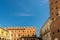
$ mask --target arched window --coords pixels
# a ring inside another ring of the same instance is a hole
[[[33,34],[32,37],[36,37],[37,36]]]
[[[59,28],[58,31],[59,33]]]

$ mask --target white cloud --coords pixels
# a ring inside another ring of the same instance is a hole
[[[48,0],[41,0],[40,2],[40,6],[42,6],[48,3],[50,1]]]
[[[15,14],[15,16],[33,16],[31,14],[23,13],[19,13]]]

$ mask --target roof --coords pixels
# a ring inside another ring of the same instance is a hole
[[[0,28],[8,32],[9,31],[1,27]]]

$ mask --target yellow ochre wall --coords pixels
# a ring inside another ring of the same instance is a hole
[[[0,40],[2,40],[2,38],[7,40],[8,38],[9,40],[9,32],[6,30],[0,27]]]

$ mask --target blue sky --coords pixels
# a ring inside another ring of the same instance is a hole
[[[49,2],[49,0],[0,0],[0,24],[2,27],[11,26],[35,26],[37,30],[37,34],[39,37],[39,33],[41,28],[44,24],[50,15]]]

